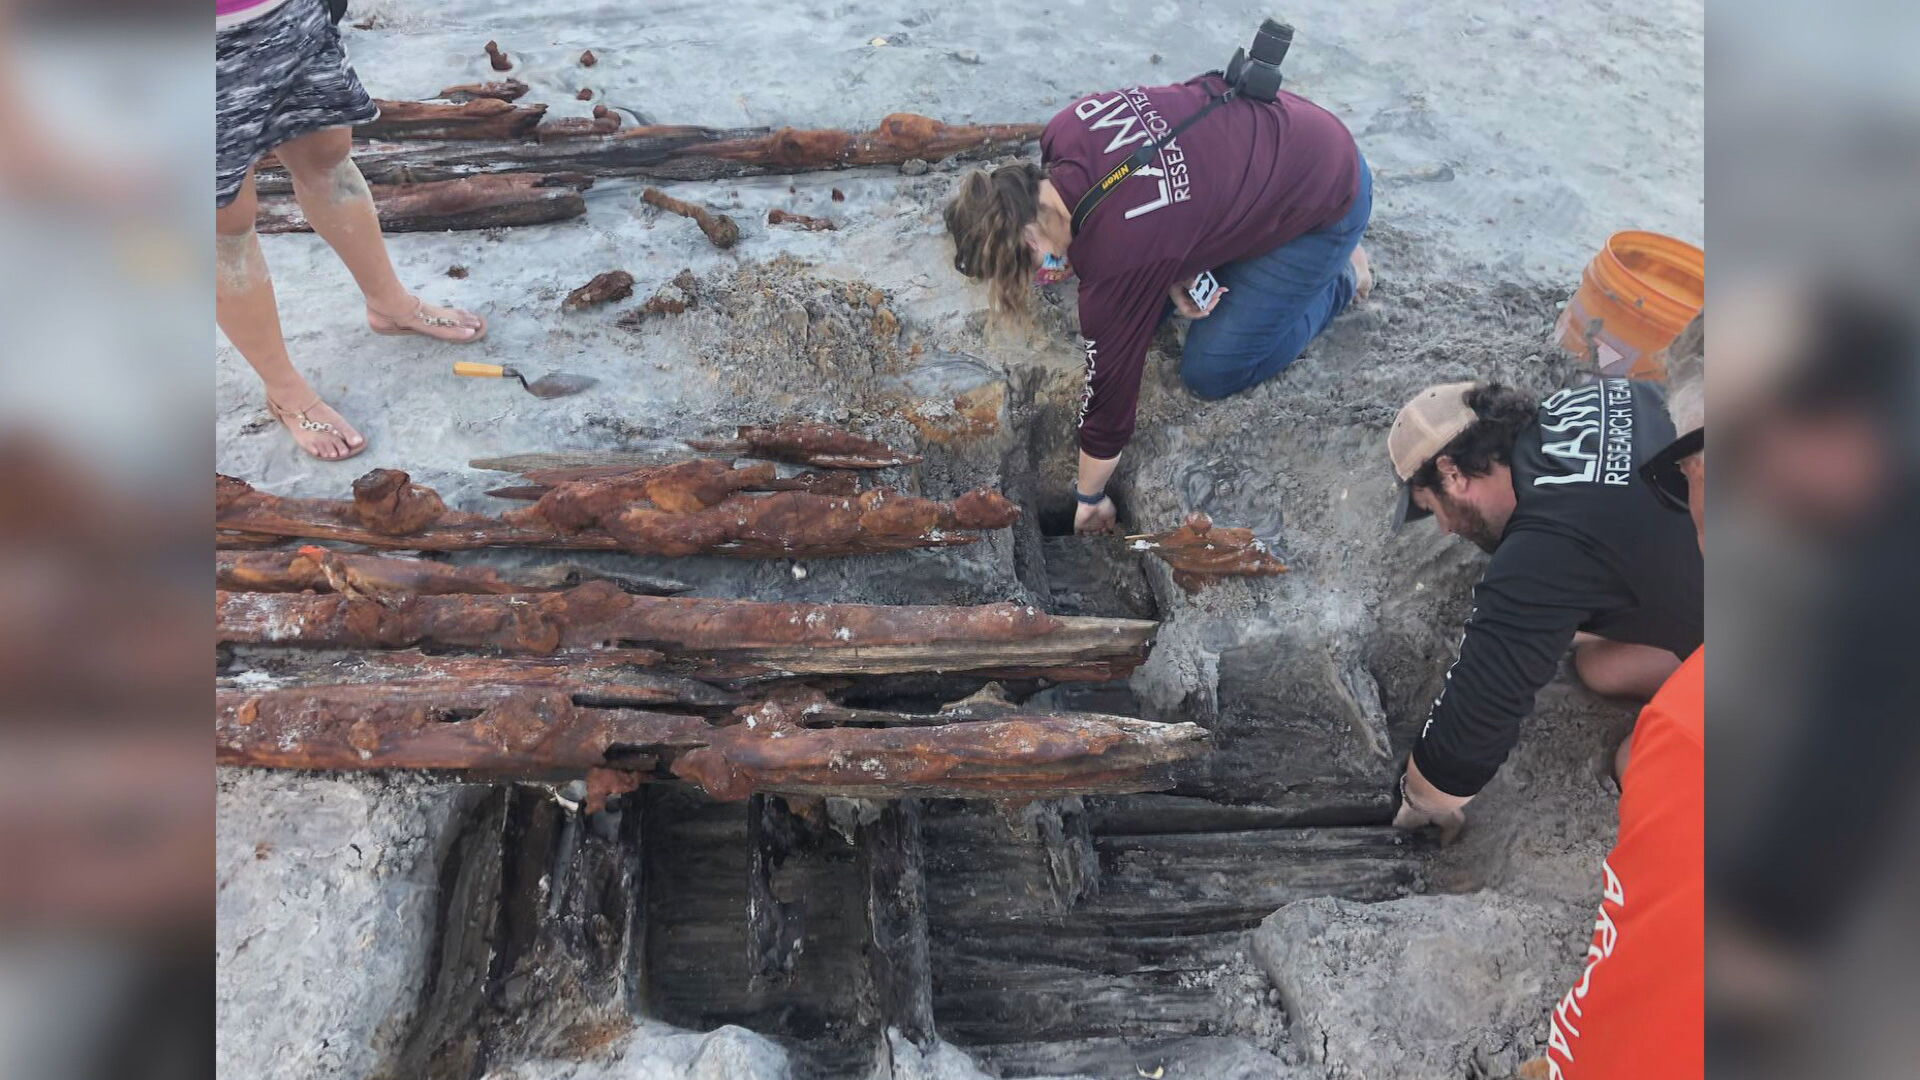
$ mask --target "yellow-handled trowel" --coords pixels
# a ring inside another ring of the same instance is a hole
[[[545,399],[571,395],[597,384],[598,380],[587,376],[559,373],[551,373],[530,382],[512,366],[465,361],[458,361],[453,366],[454,374],[463,376],[516,379],[530,394]]]

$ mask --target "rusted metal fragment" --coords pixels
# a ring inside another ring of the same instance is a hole
[[[488,94],[457,102],[435,102],[375,100],[382,114],[376,119],[357,126],[354,133],[359,137],[392,140],[465,140],[482,139],[511,140],[531,137],[547,111],[547,104],[520,106]]]
[[[939,725],[877,728],[808,728],[793,703],[770,701],[738,710],[736,724],[711,731],[705,746],[683,752],[670,764],[674,775],[697,784],[713,798],[736,801],[757,792],[858,797],[1051,797],[1080,794],[1158,790],[1172,785],[1164,767],[1206,751],[1208,733],[1195,724],[1162,724],[1130,718],[1081,713],[1010,713],[991,720]]]
[[[724,249],[733,247],[739,241],[739,230],[737,224],[729,217],[723,214],[716,214],[698,205],[674,198],[657,188],[649,187],[642,191],[642,200],[665,211],[691,218],[715,246]]]
[[[787,211],[779,208],[769,210],[766,222],[770,225],[792,225],[810,231],[831,231],[837,229],[837,224],[830,220]]]
[[[509,56],[502,50],[496,41],[490,40],[485,44],[485,51],[489,59],[491,67],[496,71],[508,71],[513,67],[513,63]]]
[[[660,287],[653,296],[636,309],[628,312],[621,316],[617,323],[630,329],[638,327],[649,317],[666,314],[678,314],[698,305],[697,280],[690,269],[683,269],[672,281]]]
[[[896,451],[883,443],[829,425],[809,423],[784,423],[770,426],[741,426],[733,439],[691,439],[687,445],[702,451],[730,453],[796,464],[848,469],[876,469],[918,463],[922,456]]]
[[[530,775],[552,770],[578,771],[628,762],[630,755],[654,755],[670,748],[700,746],[710,728],[701,718],[624,708],[604,709],[576,706],[566,692],[513,686],[470,686],[458,683],[384,684],[311,687],[261,691],[216,690],[216,761],[222,764],[314,769],[414,768],[478,770]]]
[[[529,89],[528,84],[516,79],[459,85],[443,88],[435,97],[455,102],[462,102],[485,98],[511,102],[525,95]]]
[[[376,184],[370,186],[383,232],[470,230],[555,222],[584,215],[586,203],[575,186],[581,179],[573,175],[516,174],[500,176],[480,176],[422,183]],[[296,201],[286,196],[263,195],[256,228],[264,234],[312,231]]]
[[[633,294],[634,277],[626,270],[612,270],[598,274],[588,282],[568,294],[561,306],[564,310],[577,311],[609,302],[628,298]]]
[[[1010,604],[965,607],[790,604],[627,595],[607,582],[592,582],[564,592],[513,596],[412,596],[390,603],[336,594],[216,593],[217,640],[236,644],[345,649],[432,647],[493,649],[512,654],[592,654],[607,646],[655,650],[695,675],[713,665],[727,674],[874,675],[926,672],[1016,673],[1065,678],[1084,669],[1098,669],[1102,678],[1123,675],[1143,659],[1156,623],[1136,620],[1065,618]]]
[[[1038,139],[1043,125],[1033,124],[984,125],[950,125],[918,114],[898,113],[885,117],[873,131],[857,133],[838,130],[802,130],[786,127],[764,136],[711,143],[687,151],[703,157],[782,170],[795,171],[881,164],[900,164],[915,158],[933,162],[959,153],[995,145],[1010,146]]]
[[[1225,577],[1248,577],[1271,576],[1287,572],[1287,565],[1270,553],[1249,528],[1216,527],[1206,513],[1195,512],[1181,526],[1163,533],[1129,537],[1133,550],[1150,552],[1167,562],[1172,569],[1175,582],[1190,594]]]
[[[1020,510],[1000,494],[978,489],[947,503],[876,489],[853,495],[818,494],[806,489],[752,495],[741,488],[778,485],[768,465],[736,469],[720,461],[696,461],[557,485],[532,506],[497,517],[447,510],[431,490],[414,484],[398,470],[375,470],[358,480],[354,502],[273,497],[229,476],[216,478],[216,528],[221,545],[261,536],[324,539],[405,550],[458,550],[496,546],[550,547],[677,556],[706,553],[740,557],[821,557],[960,545],[979,541],[979,532],[1008,526]]]

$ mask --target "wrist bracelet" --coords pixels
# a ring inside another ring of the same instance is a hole
[[[1090,506],[1097,505],[1106,500],[1107,495],[1103,492],[1090,496],[1079,491],[1076,484],[1074,491],[1075,499],[1081,504]]]
[[[1410,809],[1417,813],[1430,814],[1429,812],[1415,804],[1408,790],[1408,777],[1404,771],[1399,780],[1399,792],[1403,807]]]

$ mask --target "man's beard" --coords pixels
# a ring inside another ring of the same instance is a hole
[[[1449,518],[1455,525],[1456,534],[1470,541],[1491,555],[1500,544],[1503,530],[1496,529],[1477,508],[1465,502],[1457,501],[1443,493],[1436,492],[1437,497],[1445,506]]]

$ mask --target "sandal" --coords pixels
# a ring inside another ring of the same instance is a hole
[[[309,414],[315,409],[326,406],[323,400],[317,393],[312,402],[303,409],[293,410],[278,404],[269,396],[266,400],[269,411],[286,426],[298,446],[309,455],[321,460],[338,461],[354,457],[365,450],[367,443],[358,432],[347,433],[331,422],[312,419]],[[319,452],[302,437],[303,433],[333,436],[346,446],[346,453],[330,456]]]
[[[444,309],[477,321],[472,324],[459,318],[428,314],[426,301],[415,298],[415,310],[407,317],[395,317],[368,306],[368,323],[373,332],[385,335],[401,335],[414,334],[452,343],[465,344],[481,341],[486,335],[487,325],[484,317],[460,309],[448,308]],[[471,336],[462,336],[461,331],[472,331]]]

